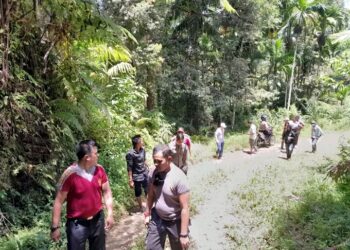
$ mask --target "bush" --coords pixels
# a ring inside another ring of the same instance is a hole
[[[338,181],[348,181],[350,178],[350,139],[346,144],[342,144],[340,147],[340,151],[339,155],[340,157],[340,161],[329,168],[328,174],[333,180]]]

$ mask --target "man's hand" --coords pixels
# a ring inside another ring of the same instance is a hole
[[[107,231],[111,229],[112,228],[114,224],[114,220],[113,215],[109,215],[111,216],[107,216],[107,218],[105,222],[105,230],[107,230]]]
[[[134,184],[133,180],[129,180],[129,184],[130,188],[134,188]]]
[[[51,233],[50,235],[52,240],[55,242],[59,241],[60,237],[60,230],[59,228],[57,229],[52,232]]]
[[[144,223],[147,228],[150,222],[150,216],[146,216],[144,219]]]
[[[150,212],[146,210],[144,213],[144,223],[147,228],[150,222]]]
[[[180,242],[183,250],[184,249],[188,249],[189,247],[190,241],[188,236],[186,237],[180,237]]]

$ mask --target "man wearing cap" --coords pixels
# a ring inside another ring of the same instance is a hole
[[[190,136],[186,133],[185,132],[183,127],[179,127],[177,131],[175,136],[171,139],[172,142],[176,141],[176,135],[179,134],[183,134],[184,138],[184,144],[186,144],[189,152],[191,156],[191,141]]]
[[[187,161],[188,146],[184,143],[184,134],[182,133],[177,133],[175,141],[172,141],[169,145],[170,148],[172,152],[172,162],[178,167],[187,175],[188,168]]]
[[[113,199],[107,176],[103,167],[97,163],[98,157],[97,145],[95,141],[91,140],[84,140],[77,145],[76,152],[78,160],[66,169],[62,175],[59,182],[57,194],[53,205],[51,231],[51,239],[57,242],[60,238],[60,222],[62,206],[65,201],[67,205],[66,213],[67,221],[66,225],[67,241],[67,250],[85,250],[86,241],[89,241],[89,250],[105,250],[105,229],[110,229],[113,225],[114,221],[113,216]],[[105,217],[103,212],[102,197],[104,198],[105,204],[108,212],[105,221]]]
[[[221,159],[222,157],[224,145],[224,134],[226,126],[227,125],[223,122],[221,122],[220,127],[217,128],[215,134],[215,138],[217,146],[217,148],[216,155],[218,159]]]
[[[312,152],[315,153],[316,151],[316,145],[318,140],[323,134],[323,132],[319,126],[320,125],[317,125],[315,121],[312,121],[311,124],[311,134],[312,148]]]

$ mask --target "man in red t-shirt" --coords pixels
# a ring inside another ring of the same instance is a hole
[[[55,241],[60,240],[60,222],[62,206],[65,200],[67,203],[67,221],[66,225],[67,239],[67,250],[85,250],[86,241],[89,240],[89,250],[105,250],[105,229],[108,230],[114,225],[113,212],[113,202],[112,193],[109,185],[108,178],[102,166],[97,164],[98,157],[97,146],[96,142],[92,140],[84,140],[79,143],[76,150],[78,162],[74,163],[65,170],[60,179],[58,186],[58,191],[53,206],[51,232],[51,238]],[[103,196],[107,210],[107,217],[105,222],[102,201]]]

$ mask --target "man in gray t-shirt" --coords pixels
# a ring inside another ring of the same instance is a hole
[[[149,180],[147,206],[145,213],[145,223],[148,224],[148,232],[146,242],[146,249],[164,249],[166,237],[168,235],[171,247],[171,249],[187,249],[189,246],[188,230],[189,220],[189,188],[186,175],[171,162],[171,151],[168,145],[158,145],[153,150],[153,157],[155,168],[150,171],[149,176]]]

